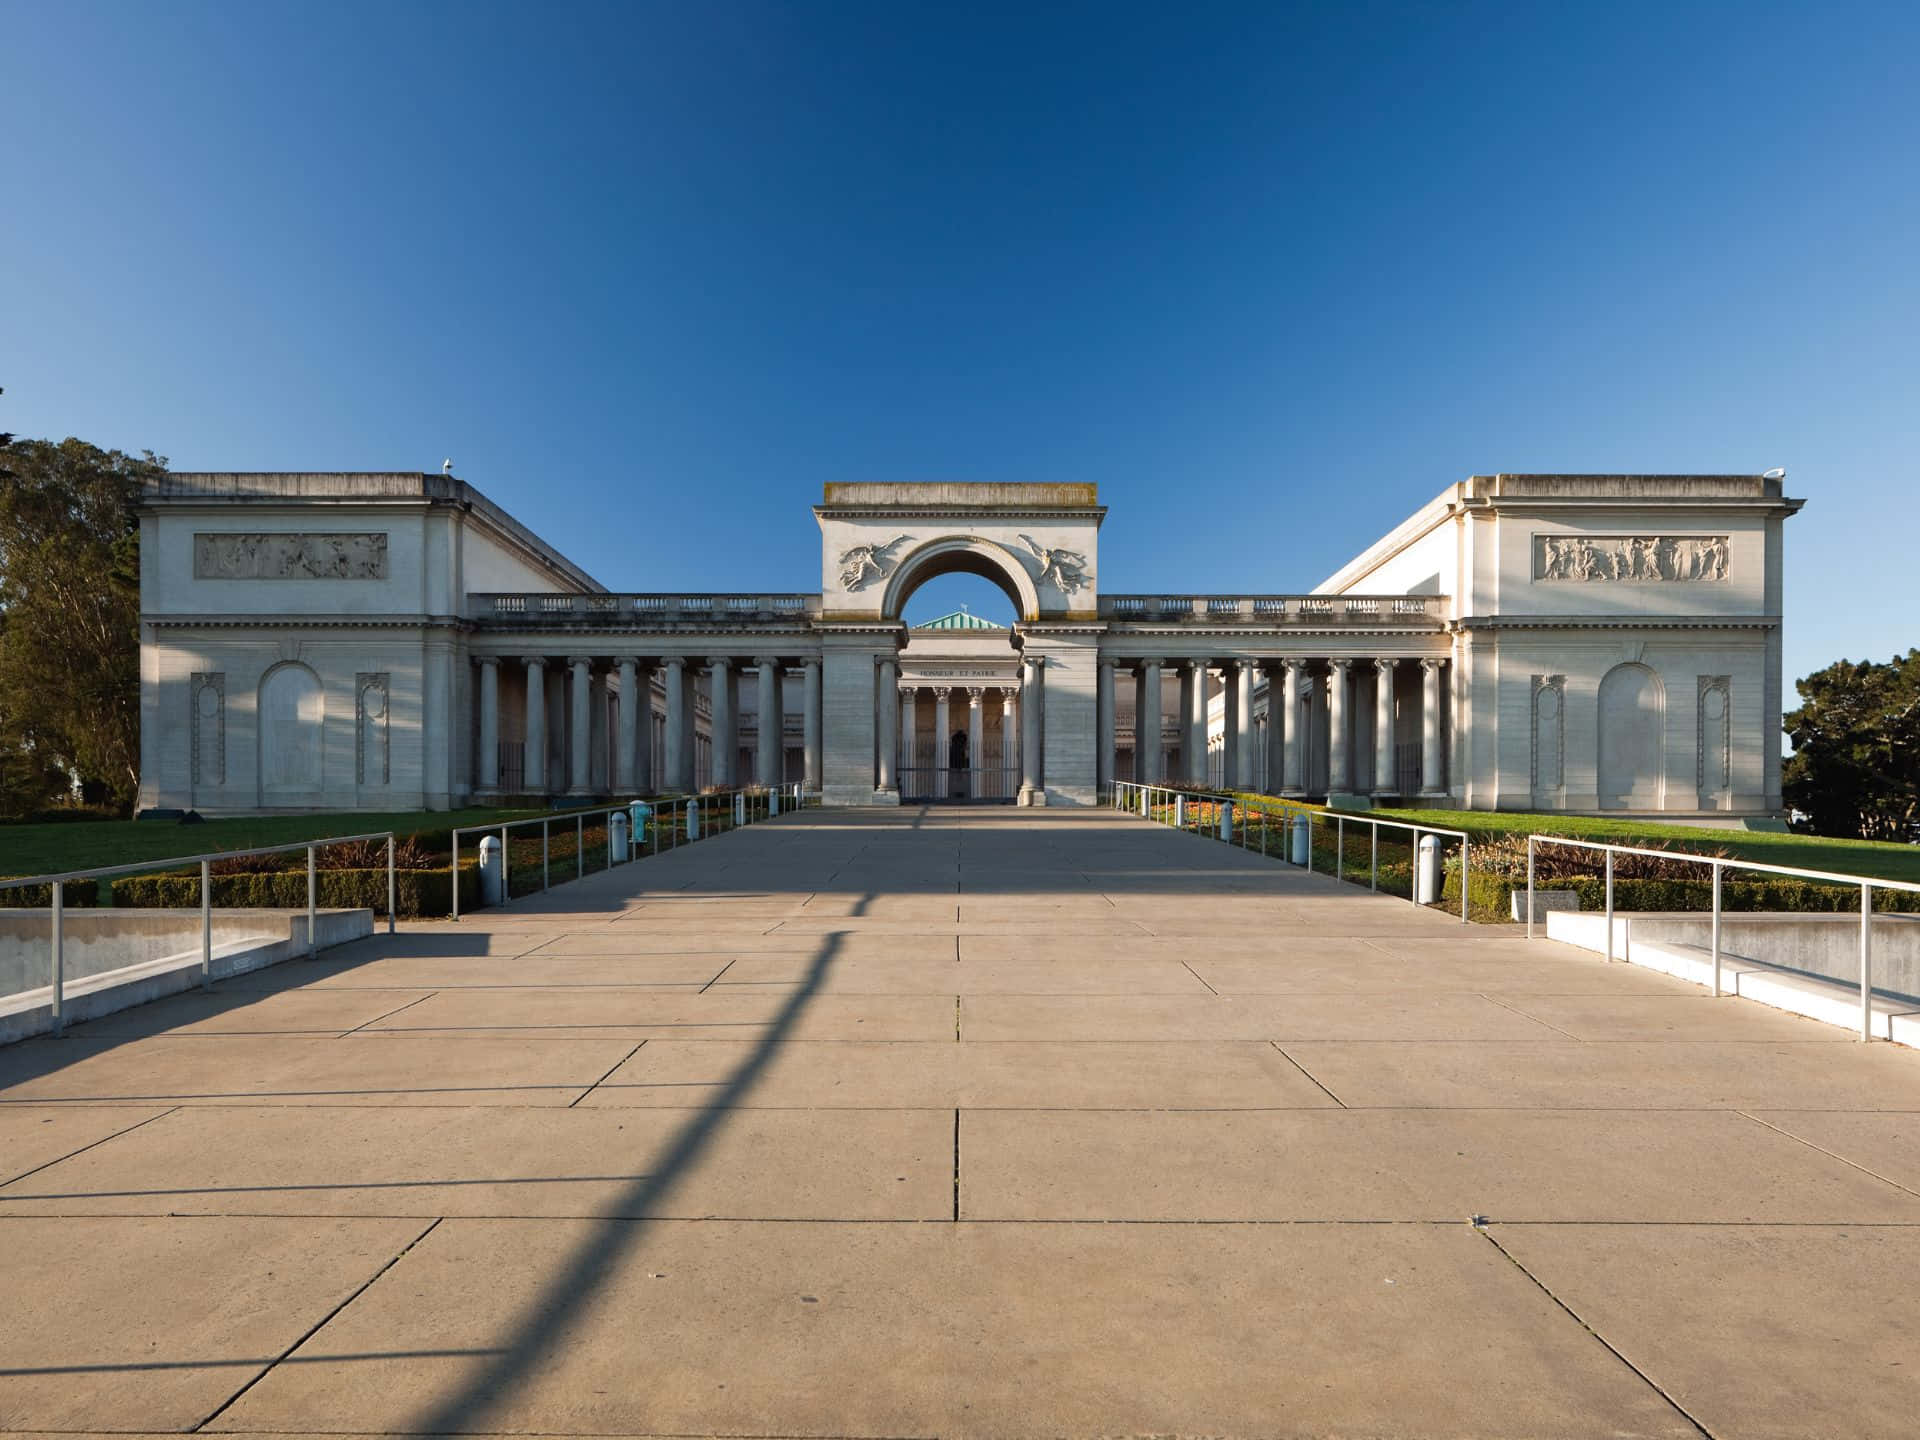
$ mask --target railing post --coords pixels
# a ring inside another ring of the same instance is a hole
[[[510,824],[503,823],[501,827],[501,845],[500,854],[502,874],[501,881],[501,902],[503,907],[510,902],[510,867],[509,836]]]
[[[51,1012],[53,1030],[58,1033],[64,1029],[64,882],[54,881],[51,888],[51,919],[50,978],[52,995]]]
[[[1469,923],[1470,875],[1470,840],[1463,834],[1461,842],[1462,852],[1462,881],[1461,922],[1465,924]]]
[[[1337,881],[1344,881],[1344,816],[1336,816],[1336,851],[1334,877]]]
[[[1527,838],[1526,927],[1526,938],[1530,940],[1535,937],[1535,836],[1530,832]]]
[[[542,819],[542,889],[543,893],[550,889],[550,819]]]
[[[1377,821],[1370,824],[1370,891],[1378,893],[1378,845],[1379,825]]]
[[[1723,995],[1722,964],[1722,865],[1716,860],[1711,866],[1712,878],[1711,948],[1712,968],[1712,994],[1716,997]]]
[[[1615,947],[1614,932],[1614,851],[1609,847],[1605,852],[1605,916],[1606,934],[1605,955],[1608,963],[1613,963]]]
[[[1872,934],[1872,885],[1863,882],[1861,886],[1861,912],[1859,946],[1860,962],[1860,1037],[1863,1042],[1872,1041],[1871,974]]]
[[[1312,852],[1313,838],[1313,823],[1314,819],[1313,812],[1305,812],[1307,820],[1306,869],[1307,874],[1311,874],[1313,869],[1313,856]]]
[[[317,954],[317,894],[316,851],[314,845],[307,845],[307,958],[314,958]]]
[[[387,838],[387,887],[388,933],[395,934],[396,924],[395,911],[396,905],[395,836],[390,832]],[[453,888],[457,892],[458,874],[456,869],[451,875]]]
[[[458,922],[460,916],[458,884],[459,844],[459,832],[457,828],[451,834],[451,860],[450,865],[451,887],[451,919]],[[504,864],[504,846],[503,848],[503,866]]]
[[[210,988],[211,948],[210,862],[204,858],[200,864],[201,938],[201,988]]]
[[[584,878],[586,872],[585,865],[584,836],[584,814],[576,814],[576,879]]]

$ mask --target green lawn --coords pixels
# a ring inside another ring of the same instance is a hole
[[[529,810],[468,809],[450,812],[356,813],[238,817],[188,825],[167,821],[100,821],[0,826],[0,876],[13,877],[61,872],[328,837],[392,831],[401,836],[419,834],[429,850],[444,851],[449,828],[547,813]],[[462,845],[477,844],[477,837],[468,837]]]
[[[1416,809],[1383,809],[1366,812],[1379,817],[1421,822],[1464,831],[1473,836],[1552,834],[1616,844],[1645,844],[1669,848],[1720,851],[1757,862],[1920,883],[1920,846],[1652,822],[1627,818],[1618,819],[1564,815]]]

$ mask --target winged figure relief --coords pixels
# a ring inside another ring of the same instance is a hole
[[[1086,573],[1087,559],[1084,553],[1061,548],[1044,547],[1030,536],[1023,533],[1019,536],[1041,562],[1040,580],[1043,584],[1051,582],[1063,593],[1072,595],[1089,584]]]
[[[839,579],[844,589],[856,590],[872,580],[883,578],[890,572],[895,562],[889,556],[890,551],[912,537],[903,534],[882,544],[866,544],[853,547],[844,552],[839,559],[840,569]]]

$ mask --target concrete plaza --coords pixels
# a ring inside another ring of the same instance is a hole
[[[452,925],[419,926],[0,1052],[0,1430],[19,1431],[482,1432],[619,1435],[1910,1436],[1920,1403],[1920,1056],[1567,948],[1476,927],[1107,811],[812,811],[717,838]]]

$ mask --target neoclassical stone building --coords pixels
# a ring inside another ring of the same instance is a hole
[[[1181,781],[1368,803],[1758,817],[1779,811],[1782,523],[1802,505],[1769,476],[1478,476],[1448,489],[1311,592],[1237,595],[1101,591],[1098,540],[1107,513],[1091,484],[831,484],[814,512],[821,544],[821,589],[805,594],[611,592],[462,480],[419,474],[175,474],[150,491],[142,517],[142,806],[226,813],[266,810],[443,808],[510,795],[570,798],[799,781],[837,806],[948,798],[1088,805],[1113,778]],[[1006,594],[1019,621],[1006,628],[961,615],[910,630],[900,620],[908,597],[930,577],[957,571],[985,576]]]

